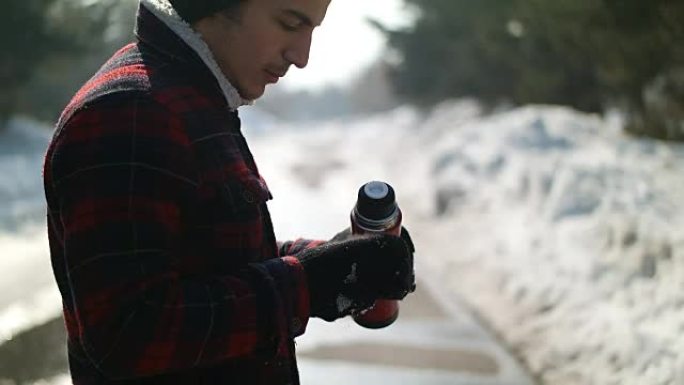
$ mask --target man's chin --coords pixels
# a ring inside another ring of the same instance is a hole
[[[265,89],[265,85],[261,86],[254,86],[256,87],[238,89],[238,92],[243,99],[252,101],[257,99],[264,95]]]

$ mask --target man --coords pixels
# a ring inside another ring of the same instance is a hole
[[[63,300],[71,375],[76,384],[298,384],[293,339],[304,332],[310,315],[331,321],[367,307],[377,298],[401,299],[414,289],[413,248],[409,236],[350,237],[348,229],[328,242],[300,240],[277,244],[266,203],[272,197],[241,134],[237,108],[261,96],[266,85],[285,75],[291,64],[303,68],[307,63],[313,30],[323,21],[330,0],[141,0],[136,29],[137,42],[120,49],[80,91],[64,110],[47,153],[44,168],[50,247],[54,272]]]

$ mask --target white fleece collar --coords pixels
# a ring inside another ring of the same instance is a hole
[[[179,15],[168,0],[140,0],[141,5],[143,5],[166,25],[199,55],[202,60],[212,73],[216,79],[226,99],[228,106],[231,110],[237,110],[238,107],[245,105],[251,105],[253,101],[242,98],[234,87],[225,76],[222,72],[211,51],[206,43],[198,33],[184,20]]]

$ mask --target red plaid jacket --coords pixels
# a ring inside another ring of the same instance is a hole
[[[295,258],[286,256],[316,244],[304,240],[277,245],[266,203],[272,197],[259,173],[242,134],[237,113],[229,110],[215,78],[194,52],[152,14],[141,7],[137,27],[138,42],[122,48],[87,82],[63,112],[45,158],[44,179],[48,210],[48,229],[53,270],[63,299],[63,312],[68,333],[68,354],[74,384],[298,384],[293,338],[304,332],[309,316],[308,290],[303,269]]]

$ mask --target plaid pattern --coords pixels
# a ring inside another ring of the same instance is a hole
[[[298,384],[293,338],[304,332],[309,316],[308,288],[302,267],[292,254],[321,242],[301,240],[276,244],[266,201],[272,198],[241,133],[238,114],[229,110],[214,78],[198,56],[163,24],[141,6],[138,17],[137,42],[119,50],[79,92],[64,111],[46,155],[44,173],[51,257],[56,280],[63,298],[63,310],[68,333],[68,351],[74,384]]]

